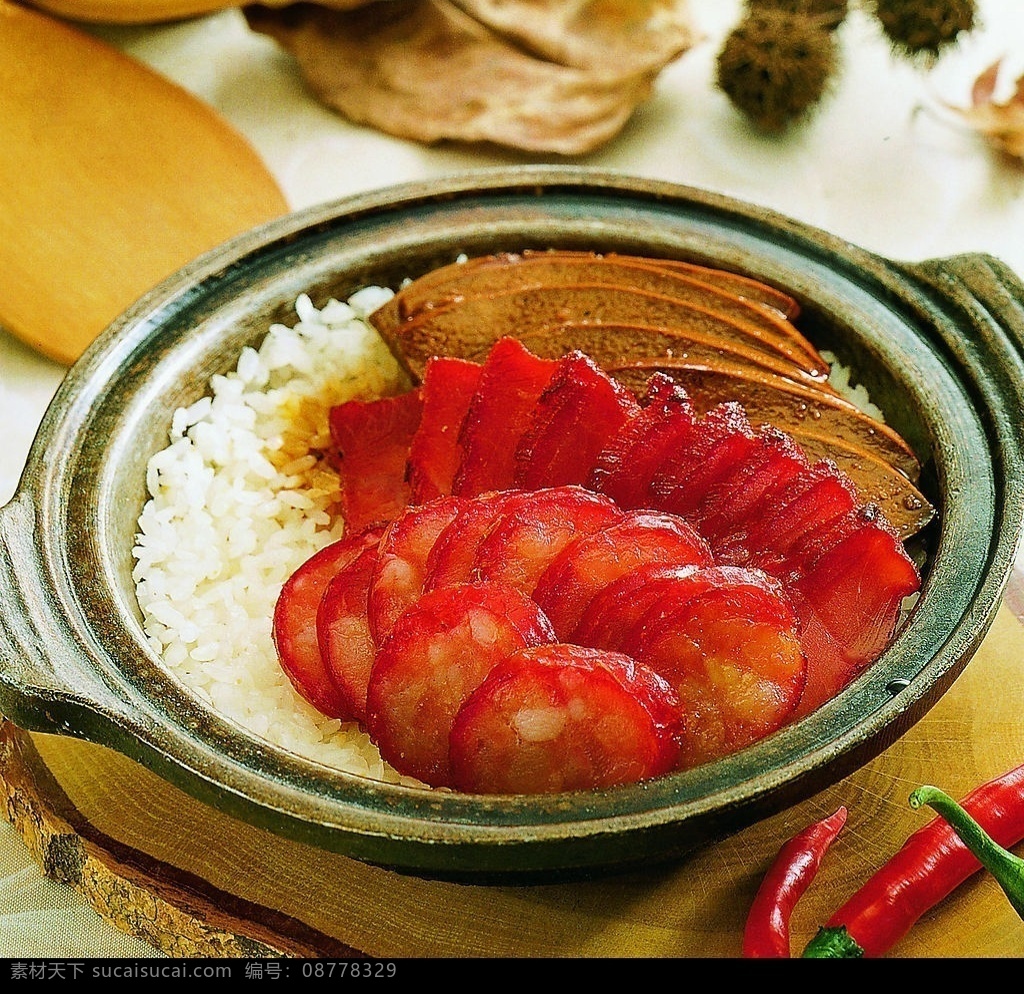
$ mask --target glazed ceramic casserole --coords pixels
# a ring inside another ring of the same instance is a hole
[[[1024,404],[1024,287],[1007,268],[988,256],[965,256],[907,265],[886,260],[791,220],[701,191],[603,174],[547,168],[476,173],[369,194],[283,218],[213,251],[161,285],[120,318],[71,370],[44,418],[19,490],[0,515],[0,710],[23,728],[83,737],[121,751],[212,806],[274,832],[370,862],[416,873],[484,878],[610,869],[680,854],[809,796],[873,758],[927,712],[970,660],[996,613],[1024,521],[1024,455],[1019,420]],[[211,375],[232,369],[241,350],[291,314],[296,296],[306,291],[318,306],[369,284],[396,285],[457,257],[548,246],[680,258],[743,273],[783,288],[803,307],[799,325],[812,342],[854,368],[891,424],[911,443],[924,467],[921,486],[939,514],[920,539],[924,558],[922,595],[889,649],[869,670],[818,712],[725,759],[647,783],[602,791],[542,796],[483,797],[390,785],[333,771],[278,749],[221,718],[167,672],[145,639],[131,575],[134,537],[145,494],[146,463],[165,443],[172,412],[204,395]]]

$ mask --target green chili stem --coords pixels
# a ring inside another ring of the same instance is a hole
[[[915,810],[926,804],[947,821],[964,844],[986,869],[991,873],[1006,895],[1017,914],[1024,920],[1024,861],[995,842],[965,809],[941,790],[931,785],[925,785],[916,789],[910,796],[910,804]]]
[[[864,951],[850,935],[845,926],[819,928],[816,934],[807,945],[801,958],[840,958],[845,959],[860,958],[864,957]]]

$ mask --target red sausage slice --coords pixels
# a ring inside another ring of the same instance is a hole
[[[573,541],[608,526],[622,515],[614,503],[606,497],[578,487],[558,487],[524,493],[504,504],[493,527],[478,545],[472,569],[473,578],[481,581],[506,583],[528,595],[532,593],[539,578],[551,562]]]
[[[712,565],[711,553],[704,539],[681,517],[649,511],[629,511],[609,526],[571,542],[545,570],[533,591],[534,598],[549,617],[557,635],[565,641],[580,642],[573,632],[592,598],[603,588],[639,567],[655,563],[707,567]]]
[[[448,742],[452,724],[465,699],[503,658],[524,647],[549,642],[555,638],[549,624],[534,602],[511,588],[484,584],[446,587],[425,594],[400,617],[379,652],[368,683],[366,723],[384,758],[397,770],[434,786],[451,786]]]
[[[462,791],[491,794],[528,794],[604,788],[646,780],[670,772],[677,763],[680,715],[672,688],[651,671],[623,655],[573,645],[555,644],[529,648],[511,655],[495,667],[461,708],[450,733],[450,752],[454,783]]]
[[[440,532],[426,560],[423,590],[430,590],[441,587],[471,582],[478,546],[494,526],[504,508],[519,497],[519,491],[501,491],[465,499],[451,522]]]
[[[370,630],[375,645],[379,646],[401,613],[422,594],[428,557],[438,537],[465,504],[460,498],[442,496],[406,511],[387,528],[382,537],[368,595],[368,606]]]
[[[515,455],[516,465],[515,484],[518,488],[530,490],[569,485],[585,484],[597,457],[608,439],[641,408],[632,393],[613,380],[588,357],[579,352],[573,352],[559,359],[551,380],[538,401]]]
[[[807,663],[800,643],[796,616],[780,584],[762,572],[735,567],[715,567],[683,577],[675,590],[647,611],[627,643],[632,642],[632,655],[667,680],[677,691],[687,720],[682,745],[682,766],[687,767],[718,759],[779,729],[791,718],[803,692],[807,676]]]
[[[329,414],[329,427],[340,463],[341,489],[344,518],[349,529],[360,530],[373,524],[386,523],[402,512],[409,499],[406,471],[409,448],[422,414],[421,390],[416,389],[397,396],[368,401],[350,401],[332,408]]]
[[[346,716],[347,708],[325,664],[317,637],[317,612],[322,598],[331,580],[366,549],[376,547],[381,537],[380,529],[372,529],[363,533],[347,536],[317,552],[293,573],[284,585],[276,603],[272,626],[273,638],[281,666],[298,693],[319,711],[330,717]]]
[[[638,567],[599,590],[587,606],[574,631],[573,640],[580,644],[605,649],[622,651],[624,646],[635,641],[634,630],[639,624],[644,614],[665,596],[671,594],[678,580],[697,571],[699,567],[688,565],[679,566],[656,563]]]
[[[368,593],[377,558],[377,546],[366,549],[331,580],[320,603],[316,621],[317,636],[324,661],[344,706],[344,713],[339,717],[362,722],[365,716],[366,688],[375,654],[375,647],[370,631],[368,612]]]

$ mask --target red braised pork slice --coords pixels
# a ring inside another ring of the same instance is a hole
[[[515,454],[516,465],[515,484],[520,489],[537,489],[574,484],[585,484],[596,459],[606,442],[640,408],[633,395],[603,372],[593,360],[579,352],[573,352],[559,359],[551,381],[539,399]]]
[[[523,648],[552,641],[555,635],[535,602],[509,587],[482,584],[447,587],[426,593],[400,617],[378,653],[368,684],[366,718],[367,728],[384,758],[397,770],[433,786],[453,785],[449,757],[449,736],[456,716],[467,698],[502,659]]]
[[[365,716],[366,688],[376,649],[370,630],[368,611],[368,592],[376,566],[378,546],[371,546],[363,551],[331,580],[325,591],[317,612],[315,630],[324,662],[344,705],[344,713],[338,717],[362,722]]]
[[[830,699],[879,656],[893,637],[902,613],[904,599],[920,590],[920,576],[897,534],[871,504],[852,511],[833,524],[828,537],[818,536],[816,549],[804,548],[801,576],[788,587],[801,623],[801,635],[809,657],[808,687],[799,712],[805,714]]]
[[[694,518],[701,533],[706,537],[719,564],[745,565],[750,559],[750,535],[765,507],[771,507],[772,497],[794,477],[808,466],[807,458],[790,436],[772,427],[762,426],[754,434],[747,456],[728,473],[709,487],[694,510]]]
[[[464,704],[456,718],[450,734],[450,758],[455,786],[462,791],[485,794],[530,794],[605,788],[643,781],[672,771],[679,755],[680,713],[672,688],[651,671],[623,655],[563,643],[523,649],[497,665]]]
[[[515,453],[537,403],[553,375],[557,361],[536,357],[515,339],[506,337],[495,343],[482,366],[479,383],[460,431],[458,443],[461,450],[461,459],[451,492],[461,496],[473,496],[486,492],[512,488],[515,475]]]
[[[583,641],[575,636],[576,627],[590,602],[599,591],[642,566],[654,564],[705,567],[713,565],[708,545],[691,525],[678,516],[650,511],[637,510],[624,513],[620,519],[590,535],[571,542],[548,567],[541,576],[533,592],[534,598],[549,617],[559,638],[570,643]]]
[[[528,595],[532,594],[541,575],[568,545],[578,538],[589,535],[619,519],[622,513],[608,497],[577,487],[557,487],[534,491],[524,491],[510,497],[503,506],[493,526],[477,546],[471,573],[473,580],[505,583]]]
[[[749,457],[753,447],[753,432],[741,405],[729,402],[718,406],[694,421],[694,431],[687,446],[676,449],[654,473],[651,484],[652,506],[685,517],[693,517],[697,507],[715,484],[732,473]]]
[[[407,510],[388,526],[382,537],[368,595],[368,611],[370,630],[375,645],[380,645],[401,613],[415,601],[423,591],[429,555],[442,531],[456,516],[465,503],[461,498],[442,496]]]
[[[420,422],[423,404],[420,389],[397,396],[368,401],[350,401],[333,407],[329,413],[329,428],[339,461],[343,515],[348,530],[360,530],[373,524],[386,523],[398,515],[408,503],[410,494],[406,476],[409,447]]]
[[[787,581],[799,574],[801,558],[798,551],[803,543],[813,541],[814,535],[857,508],[860,502],[853,482],[832,463],[824,461],[802,469],[773,492],[771,503],[762,506],[748,530],[749,563]]]
[[[626,421],[619,431],[610,436],[596,460],[587,482],[588,487],[609,496],[623,509],[653,508],[650,486],[656,471],[674,452],[688,448],[693,435],[695,420],[692,406],[685,392],[665,376],[651,377],[642,410]]]
[[[780,584],[763,572],[736,567],[714,567],[689,574],[647,611],[625,641],[631,655],[666,679],[678,693],[687,723],[682,742],[682,766],[689,767],[720,758],[779,729],[791,719],[805,687],[808,665],[800,642],[796,615]]]
[[[422,503],[439,496],[450,494],[461,459],[461,450],[458,443],[460,430],[480,380],[481,365],[459,358],[438,356],[427,361],[422,382],[423,411],[419,426],[411,441],[408,460],[409,483],[413,502]]]
[[[273,640],[282,669],[298,693],[319,711],[330,717],[346,717],[348,708],[328,670],[322,654],[317,636],[316,624],[319,605],[332,579],[368,548],[375,548],[381,537],[380,529],[371,529],[361,533],[347,536],[323,548],[303,563],[286,581],[276,603],[272,623]]]

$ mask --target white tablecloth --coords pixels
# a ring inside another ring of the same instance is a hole
[[[662,74],[653,97],[614,142],[575,163],[705,188],[775,209],[889,257],[913,261],[970,251],[996,255],[1024,277],[1024,163],[1001,158],[942,109],[942,102],[966,105],[973,78],[1000,56],[1005,58],[1001,98],[1024,71],[1024,4],[1019,0],[981,0],[982,26],[928,73],[898,61],[864,14],[853,13],[841,30],[842,64],[834,89],[810,122],[781,137],[770,138],[751,130],[714,86],[715,53],[740,12],[739,0],[693,0],[693,12],[704,41]],[[394,183],[436,177],[475,167],[564,160],[461,147],[423,147],[349,124],[311,98],[290,58],[268,39],[249,32],[239,11],[233,11],[163,26],[91,29],[213,104],[261,153],[295,210]],[[104,924],[73,890],[45,879],[10,826],[0,818],[0,957],[149,956],[153,950]],[[33,353],[0,328],[0,505],[14,493],[35,429],[65,369]]]

